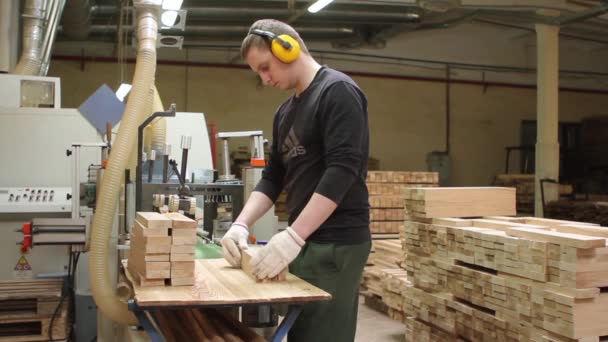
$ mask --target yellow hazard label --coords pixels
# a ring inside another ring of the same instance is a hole
[[[31,267],[29,263],[25,257],[23,256],[21,256],[19,260],[17,262],[14,268],[15,271],[30,271],[31,269]]]

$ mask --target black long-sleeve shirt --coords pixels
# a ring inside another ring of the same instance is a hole
[[[265,194],[274,202],[284,188],[288,194],[287,203],[289,215],[289,225],[293,223],[315,192],[328,198],[337,203],[337,208],[325,222],[307,240],[324,243],[351,244],[370,240],[369,221],[369,204],[368,193],[365,181],[367,174],[367,162],[369,151],[369,131],[366,97],[352,79],[342,73],[324,66],[318,71],[310,85],[298,96],[293,96],[280,106],[274,118],[273,127],[273,138],[269,161],[255,190]]]

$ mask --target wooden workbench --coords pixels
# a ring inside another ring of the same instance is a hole
[[[304,303],[309,302],[330,300],[332,295],[289,273],[285,282],[256,282],[240,269],[231,267],[225,259],[200,259],[195,261],[195,285],[189,286],[140,287],[133,282],[135,301],[140,308],[144,309],[152,307],[193,306],[227,306],[253,304]]]
[[[302,304],[318,301],[326,301],[331,299],[331,295],[307,282],[291,274],[287,274],[287,280],[278,282],[257,282],[240,269],[231,267],[224,258],[220,259],[199,259],[195,261],[195,284],[191,286],[174,286],[140,287],[132,278],[129,272],[125,272],[133,284],[134,300],[129,301],[129,309],[133,311],[138,320],[153,342],[164,342],[164,338],[158,330],[157,325],[152,323],[150,319],[154,320],[152,312],[186,308],[237,307],[247,305],[291,304],[285,317],[277,329],[271,341],[275,342],[282,341],[302,310]],[[126,266],[126,259],[122,264]]]

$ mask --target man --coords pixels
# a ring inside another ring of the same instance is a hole
[[[247,248],[248,228],[271,207],[284,188],[288,194],[289,227],[272,237],[270,241],[253,256],[251,261],[254,273],[259,278],[271,278],[289,265],[290,272],[332,294],[332,301],[306,305],[289,334],[289,341],[353,341],[355,335],[358,304],[358,291],[361,275],[371,247],[369,224],[369,204],[366,183],[369,144],[367,102],[363,93],[351,78],[316,62],[295,30],[287,24],[274,20],[260,20],[253,24],[241,47],[241,54],[253,71],[259,75],[264,84],[295,92],[276,112],[273,124],[273,137],[269,160],[262,177],[237,219],[221,241],[225,258],[236,268],[240,265],[241,249]]]

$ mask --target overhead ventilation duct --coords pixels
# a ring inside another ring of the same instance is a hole
[[[58,21],[61,16],[65,0],[26,0],[23,13],[23,49],[21,57],[14,71],[16,74],[29,75],[46,75],[48,68],[52,47],[56,33]]]
[[[22,16],[23,18],[23,48],[22,55],[15,69],[15,74],[28,75],[39,75],[42,63],[42,46],[45,24],[45,0],[26,0]],[[57,1],[53,1],[46,4],[51,8]]]
[[[64,15],[62,18],[62,25],[65,36],[73,40],[85,40],[89,35],[91,24],[92,11],[94,7],[94,0],[68,0],[65,6]]]

